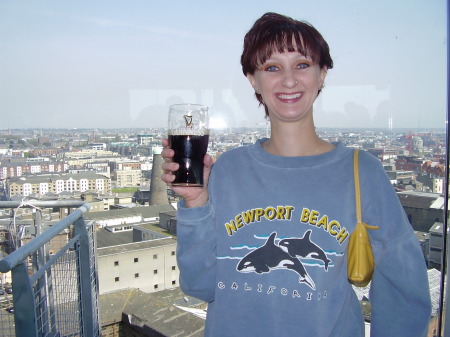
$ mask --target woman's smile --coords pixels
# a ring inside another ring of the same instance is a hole
[[[286,103],[294,103],[298,101],[301,98],[302,94],[303,93],[298,92],[297,93],[287,94],[288,93],[283,93],[277,94],[277,97],[282,101]]]

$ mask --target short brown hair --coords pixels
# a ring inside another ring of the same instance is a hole
[[[257,20],[245,36],[244,41],[244,46],[241,58],[241,64],[244,75],[253,75],[260,65],[264,63],[274,52],[289,52],[298,51],[305,56],[311,58],[311,60],[321,68],[331,69],[333,66],[333,61],[330,55],[329,46],[320,33],[310,24],[304,21],[298,21],[286,16],[270,12],[265,14]],[[264,104],[261,95],[256,93],[256,97],[261,104]],[[266,107],[266,114],[268,113]]]

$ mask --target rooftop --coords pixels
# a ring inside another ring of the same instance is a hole
[[[97,249],[97,255],[102,256],[120,254],[125,252],[141,250],[156,247],[172,245],[176,245],[177,241],[170,237],[162,238],[144,241],[136,242],[132,242],[125,244],[100,248]]]
[[[424,208],[430,208],[436,200],[440,198],[440,194],[436,193],[432,193],[412,191],[406,191],[402,192],[398,192],[397,194],[403,207]]]
[[[54,173],[56,174],[48,173],[36,173],[32,175],[26,175],[19,177],[15,177],[9,178],[10,183],[24,184],[27,183],[37,183],[42,182],[45,180],[49,181],[64,180],[77,179],[75,180],[86,179],[108,179],[104,175],[88,172],[81,173]]]
[[[129,289],[105,294],[100,296],[100,311],[102,315],[102,325],[110,324],[121,321],[130,326],[141,336],[185,336],[198,337],[203,336],[204,319],[196,316],[180,308],[181,307],[196,308],[202,309],[206,304],[198,300],[187,296],[178,288],[148,294],[136,289]]]
[[[159,217],[159,214],[163,212],[169,212],[174,210],[174,207],[169,204],[163,205],[157,205],[128,208],[118,209],[101,212],[86,213],[85,218],[87,220],[105,220],[114,218],[118,218],[126,216],[141,215],[145,219],[150,218],[154,218]]]

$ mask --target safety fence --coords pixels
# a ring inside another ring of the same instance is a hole
[[[96,270],[95,229],[92,223],[85,223],[83,215],[90,208],[86,202],[60,201],[24,203],[18,202],[0,202],[0,208],[10,208],[12,212],[11,221],[6,231],[10,246],[8,255],[0,261],[0,273],[11,273],[11,284],[0,286],[0,337],[47,337],[61,337],[66,336],[95,337],[100,336],[100,327],[98,309],[98,282]],[[21,246],[24,229],[15,218],[14,212],[20,207],[32,207],[35,237]],[[51,226],[43,226],[41,209],[42,207],[63,208],[73,210],[68,216]],[[56,252],[49,249],[50,241],[62,233],[66,234],[67,239]]]

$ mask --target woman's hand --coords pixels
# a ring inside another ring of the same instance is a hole
[[[162,166],[163,174],[161,175],[161,179],[168,184],[168,185],[175,193],[184,198],[186,208],[205,206],[208,200],[208,192],[207,188],[210,172],[213,164],[213,160],[207,153],[204,158],[204,187],[195,187],[173,186],[171,184],[175,178],[172,172],[174,172],[179,169],[179,164],[171,161],[174,155],[174,151],[170,148],[168,139],[164,138],[162,141],[163,150],[161,154],[164,160]]]

